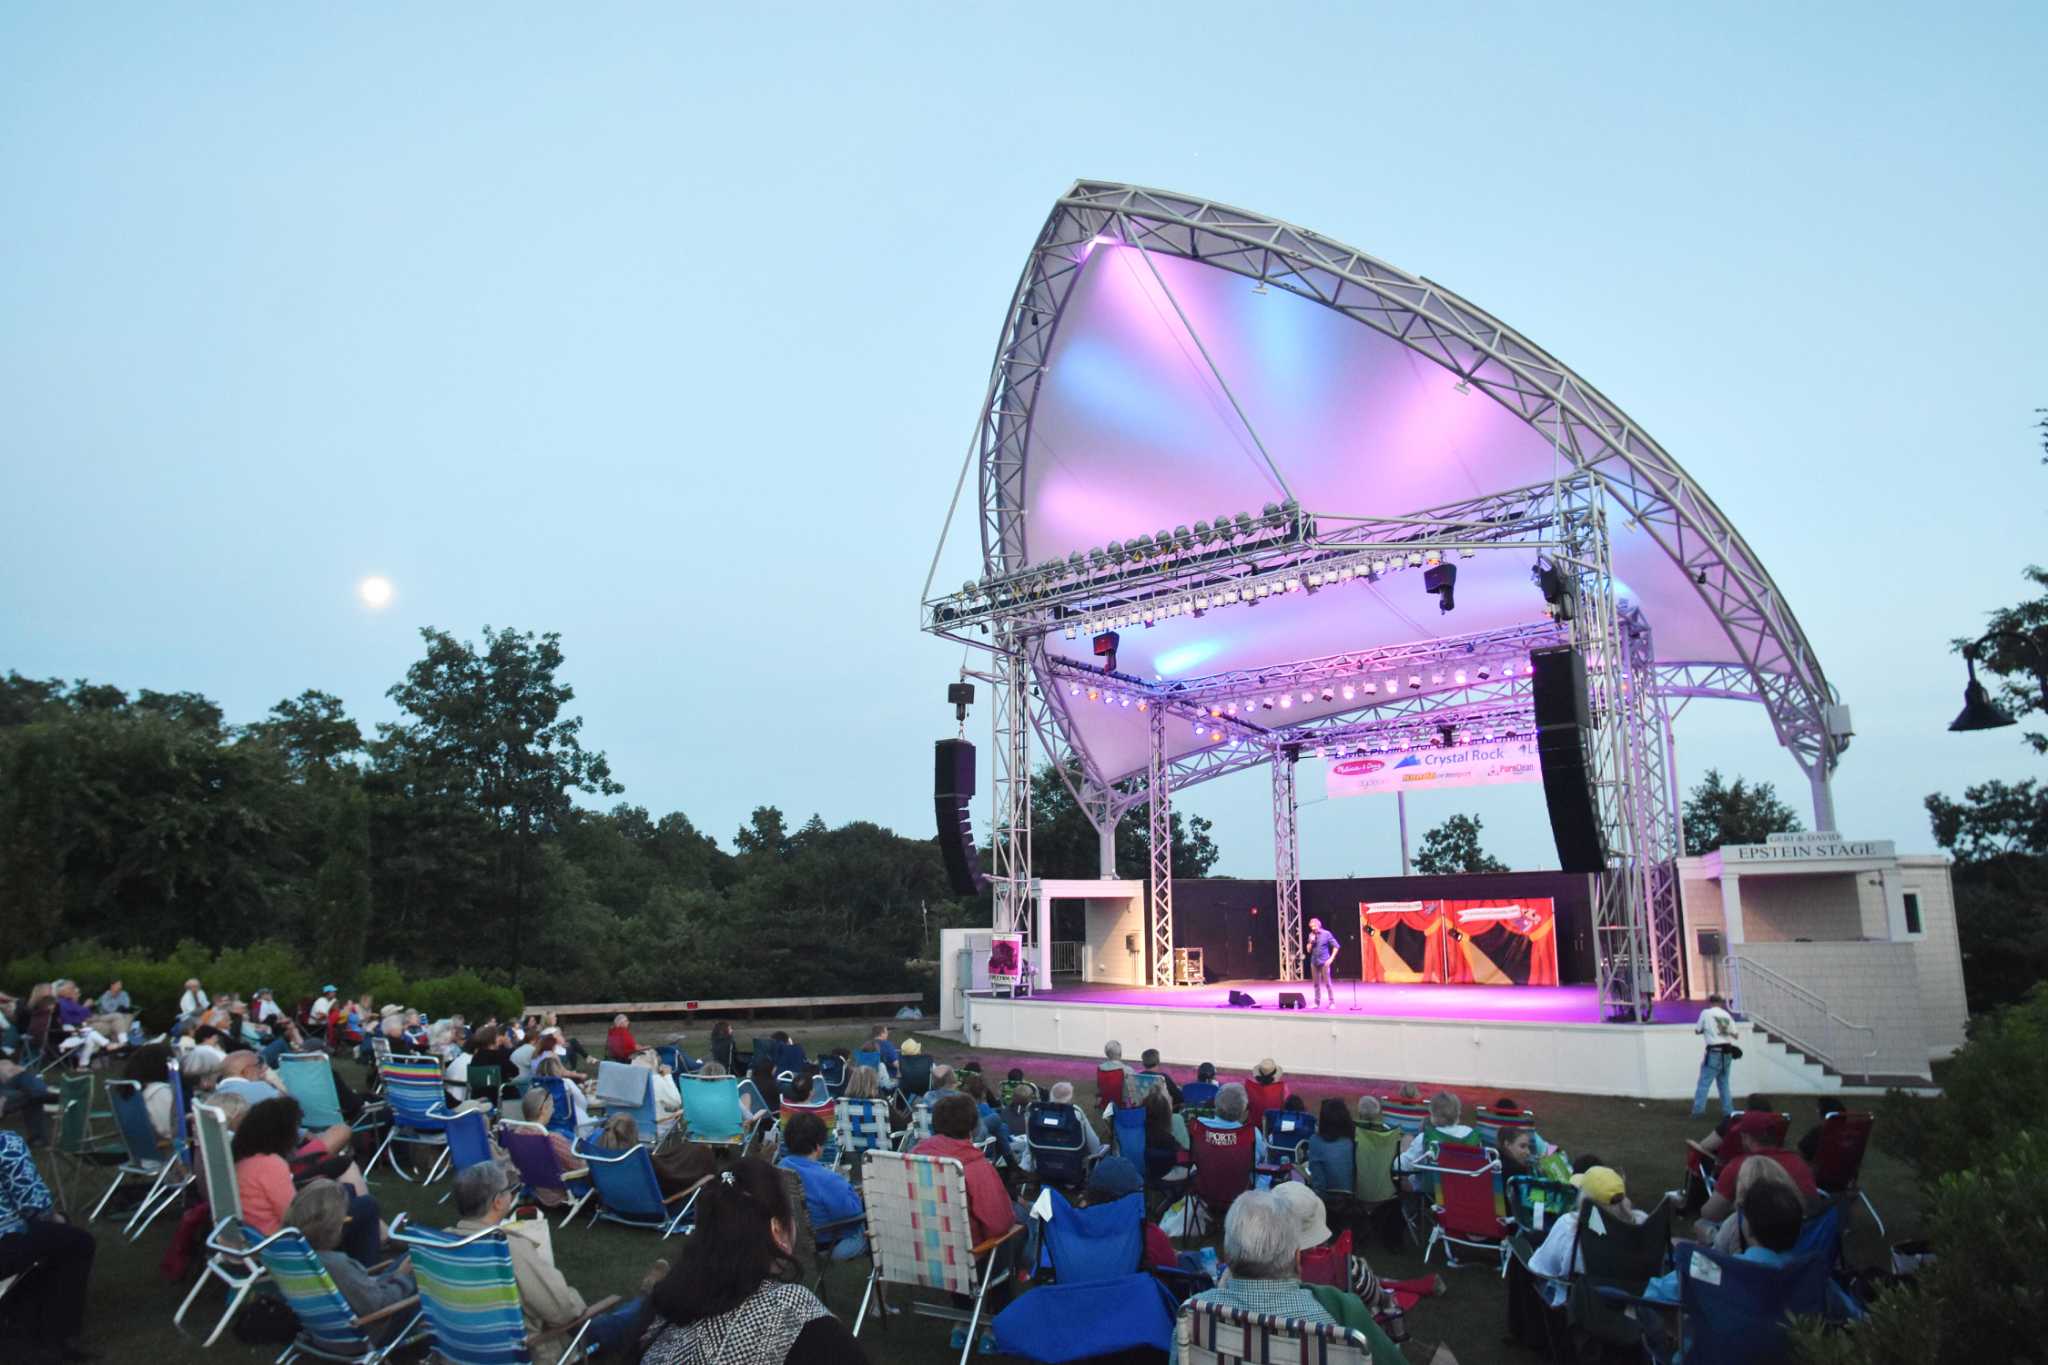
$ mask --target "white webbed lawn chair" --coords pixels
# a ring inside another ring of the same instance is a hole
[[[895,1283],[941,1290],[973,1299],[971,1312],[946,1303],[912,1302],[916,1312],[967,1324],[961,1365],[975,1349],[989,1291],[1011,1277],[1009,1242],[1026,1232],[1023,1223],[1015,1223],[1003,1234],[976,1246],[969,1213],[964,1168],[953,1158],[868,1150],[864,1155],[862,1189],[872,1270],[852,1331],[857,1336],[880,1285]]]

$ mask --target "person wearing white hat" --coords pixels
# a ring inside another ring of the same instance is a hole
[[[323,985],[320,993],[314,1000],[308,1010],[307,1017],[309,1023],[323,1029],[336,1002],[337,988],[333,983]]]

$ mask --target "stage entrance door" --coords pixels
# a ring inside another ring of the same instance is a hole
[[[1271,910],[1255,904],[1227,906],[1223,917],[1226,936],[1225,962],[1210,966],[1208,975],[1233,980],[1268,980],[1277,978],[1279,973],[1279,956],[1275,922]]]

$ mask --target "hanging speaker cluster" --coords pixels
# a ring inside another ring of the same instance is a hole
[[[1576,647],[1563,646],[1534,650],[1530,655],[1539,762],[1553,834],[1562,870],[1573,873],[1595,873],[1607,870],[1606,850],[1594,793],[1588,747],[1593,738],[1584,661]]]
[[[963,896],[978,893],[987,880],[979,867],[978,854],[971,827],[971,804],[976,784],[975,746],[962,738],[936,741],[934,790],[937,837],[953,891]]]

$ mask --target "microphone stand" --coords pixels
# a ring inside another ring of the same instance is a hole
[[[1358,1001],[1358,992],[1359,978],[1353,977],[1351,994],[1352,1002],[1349,1008],[1349,1012],[1358,1012],[1360,1008]],[[1361,958],[1363,954],[1363,945],[1361,941]]]

